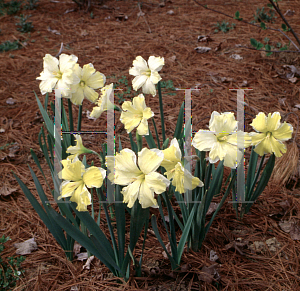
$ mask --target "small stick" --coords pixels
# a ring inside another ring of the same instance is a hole
[[[148,27],[149,31],[149,33],[152,33],[149,25],[144,15],[144,14],[141,9],[140,4],[141,3],[138,3],[138,7],[140,12],[137,19],[137,21],[139,17],[142,16],[145,22]]]
[[[233,19],[236,19],[230,15],[227,14],[213,9],[212,8],[208,8],[207,6],[200,3],[196,0],[193,0],[196,4],[204,8],[212,11],[223,15],[229,17]],[[278,31],[284,35],[294,46],[297,50],[298,51],[300,51],[300,50],[296,44],[282,31],[280,29],[276,29],[269,27],[266,26],[266,30],[267,29],[275,31]],[[250,23],[244,20],[238,20],[241,22],[245,23],[249,25],[255,26],[261,28],[260,25],[258,25],[254,23]],[[293,34],[297,40],[299,39]],[[287,26],[290,28],[290,25]]]
[[[63,43],[62,41],[60,49],[58,53],[55,57],[57,58],[62,52],[63,50]]]

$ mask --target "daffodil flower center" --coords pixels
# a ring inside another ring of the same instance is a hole
[[[141,113],[137,114],[134,114],[134,118],[142,119],[143,118],[143,114]]]
[[[266,138],[270,139],[268,138],[272,137],[272,133],[271,132],[267,132],[266,137]]]
[[[85,82],[81,80],[80,82],[80,86],[83,87],[85,87]]]
[[[145,76],[150,77],[151,73],[151,70],[149,69],[146,71],[142,72],[142,75],[147,75]]]
[[[227,140],[227,134],[225,134],[225,135],[221,133],[222,134],[218,134],[217,136],[217,140],[220,142],[226,142]]]
[[[62,79],[62,73],[59,71],[51,73],[55,76],[53,77],[56,77],[58,79]]]

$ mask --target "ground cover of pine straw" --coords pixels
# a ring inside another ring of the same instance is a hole
[[[287,43],[286,39],[276,31],[264,30],[231,19],[200,7],[192,1],[176,0],[162,2],[152,1],[142,3],[142,11],[146,15],[138,17],[139,10],[136,1],[107,1],[93,4],[93,19],[89,13],[78,10],[72,1],[51,1],[41,0],[37,9],[29,12],[35,29],[30,35],[17,32],[14,17],[5,15],[0,17],[0,42],[18,39],[23,42],[22,49],[0,53],[0,109],[0,146],[8,145],[0,150],[0,188],[0,234],[11,238],[2,254],[3,259],[15,254],[16,250],[12,244],[34,237],[39,249],[26,256],[22,266],[26,271],[14,290],[240,290],[300,290],[299,256],[300,252],[299,228],[300,190],[297,171],[289,174],[285,170],[292,164],[299,167],[299,134],[288,144],[289,152],[281,160],[281,168],[243,221],[238,221],[230,203],[226,203],[213,223],[200,252],[183,252],[182,270],[172,273],[169,262],[163,256],[161,247],[152,233],[148,233],[144,254],[143,278],[132,277],[126,284],[111,277],[107,268],[97,259],[92,262],[90,270],[83,270],[84,262],[78,261],[69,262],[65,257],[64,253],[25,197],[12,174],[12,170],[21,178],[37,198],[37,193],[27,163],[31,166],[39,178],[43,180],[30,155],[30,147],[36,152],[49,178],[38,144],[38,132],[43,124],[33,92],[37,92],[42,102],[45,98],[39,92],[37,77],[42,70],[42,59],[46,53],[57,54],[63,41],[65,53],[78,55],[80,66],[92,62],[95,68],[107,76],[107,85],[125,76],[131,81],[128,70],[136,56],[141,55],[146,59],[151,55],[165,57],[165,65],[161,72],[162,80],[172,80],[177,88],[202,88],[192,92],[193,131],[206,128],[212,111],[236,111],[236,93],[227,89],[232,88],[248,87],[254,90],[245,92],[246,131],[251,131],[249,124],[258,112],[280,112],[285,120],[293,125],[296,132],[300,110],[294,106],[300,103],[299,81],[294,83],[285,76],[291,71],[283,65],[300,66],[300,54],[279,53],[266,58],[265,53],[243,48],[235,45],[250,46],[250,37],[262,41],[267,36],[274,45],[278,42]],[[211,4],[206,1],[210,7],[232,15],[237,9],[245,20],[251,21],[257,7],[267,6],[268,1],[215,1]],[[173,136],[178,112],[184,98],[184,92],[177,91],[176,96],[163,94],[167,137]],[[280,2],[281,11],[294,10],[296,14],[286,17],[296,32],[300,33],[299,1]],[[106,130],[105,116],[94,121],[86,118],[86,111],[92,109],[92,105],[84,101],[84,114],[82,130]],[[236,28],[225,34],[221,33],[214,34],[214,24],[223,20],[236,23]],[[86,146],[99,151],[99,144],[105,141],[102,135],[87,135],[83,137]],[[124,147],[129,146],[129,139],[116,114],[116,136],[120,135]],[[159,125],[158,97],[146,96],[146,104],[155,112],[157,125]],[[193,49],[199,45],[213,48],[210,52],[201,55]],[[198,35],[210,35],[212,40],[207,43],[197,43]],[[249,247],[256,242],[264,242],[256,252]],[[218,259],[214,261],[209,260],[211,250],[216,252]],[[284,187],[280,182],[288,175],[292,177]],[[243,59],[237,60],[231,58],[232,53],[240,55]],[[142,248],[139,243],[134,253],[139,254]],[[273,26],[279,27],[281,22],[278,18]],[[289,229],[283,227],[283,222],[289,223]],[[167,242],[167,235],[162,233],[163,240]],[[157,214],[156,209],[150,212]],[[162,229],[160,219],[158,225]]]

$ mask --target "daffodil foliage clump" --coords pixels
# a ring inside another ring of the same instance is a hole
[[[41,93],[46,96],[44,105],[36,98],[45,122],[47,133],[42,127],[39,137],[39,143],[50,169],[55,187],[49,189],[59,208],[59,212],[55,211],[48,200],[34,172],[30,168],[41,202],[37,201],[23,182],[15,176],[28,199],[65,252],[67,257],[72,260],[74,240],[78,242],[88,250],[89,256],[96,256],[109,268],[114,275],[128,279],[130,275],[130,265],[132,260],[136,276],[140,276],[143,252],[139,260],[132,254],[144,227],[144,241],[147,235],[148,225],[150,221],[155,234],[166,253],[174,270],[179,267],[185,244],[195,251],[199,251],[206,235],[214,219],[230,193],[237,216],[243,217],[265,188],[271,175],[276,157],[281,157],[287,150],[284,142],[292,137],[293,127],[289,123],[281,122],[281,115],[277,112],[266,115],[261,111],[251,123],[254,131],[249,133],[238,130],[238,122],[232,112],[212,112],[208,126],[209,130],[200,129],[194,134],[192,140],[186,137],[192,136],[190,119],[183,127],[184,113],[184,102],[180,109],[174,135],[166,138],[164,121],[163,102],[160,83],[162,78],[159,74],[164,65],[164,58],[152,56],[146,61],[140,55],[135,59],[128,73],[133,76],[132,86],[135,91],[143,92],[122,103],[121,108],[114,104],[114,84],[105,85],[106,79],[105,75],[97,71],[92,64],[85,64],[82,69],[77,63],[78,59],[75,55],[61,54],[58,59],[48,54],[44,57],[43,70],[38,78]],[[84,98],[95,104],[90,116],[94,118],[106,118],[105,112],[120,111],[120,120],[131,139],[131,148],[123,148],[119,137],[119,151],[115,152],[111,145],[114,141],[107,140],[107,144],[99,146],[99,153],[89,149],[83,145],[84,134],[81,130],[82,106]],[[159,99],[162,137],[157,132],[154,112],[147,106],[144,94],[149,94]],[[149,216],[149,207],[158,208],[169,240],[171,251],[168,251],[162,240],[158,229],[155,215]],[[237,187],[237,170],[244,166],[244,151],[252,146],[246,180],[242,189]],[[212,198],[217,195],[222,198],[210,221],[205,220]],[[107,226],[111,235],[108,239],[100,227],[100,214],[104,210]],[[130,242],[126,246],[125,211],[130,214]],[[51,110],[56,114],[56,125],[52,119],[48,108],[49,94],[55,90],[55,103],[50,103]],[[100,168],[86,163],[86,155],[96,155],[100,161]],[[72,106],[79,106],[77,130],[74,130],[72,111]],[[181,210],[180,217],[175,213],[170,199],[175,199]],[[176,242],[175,220],[179,226],[181,233],[180,241]],[[232,168],[229,177],[223,177],[224,167]],[[32,156],[44,176],[43,171],[36,155],[31,151]],[[169,216],[169,225],[165,220],[163,206],[167,209]],[[188,145],[195,147],[196,155],[187,152]],[[68,117],[64,108],[63,97],[68,101]],[[149,127],[150,121],[154,124],[155,139]],[[148,147],[142,148],[143,138],[147,141]],[[100,211],[96,213],[94,206],[99,203]],[[193,159],[196,165],[193,173],[191,165]],[[237,200],[237,194],[242,195],[243,201]],[[266,154],[269,159],[263,167]],[[240,214],[237,206],[241,202]],[[112,225],[112,219],[116,219],[116,224]],[[131,134],[135,131],[135,139]],[[61,120],[61,127],[57,128]]]

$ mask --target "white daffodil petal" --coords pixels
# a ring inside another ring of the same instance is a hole
[[[156,172],[152,172],[146,175],[145,176],[145,182],[149,188],[155,192],[156,194],[160,194],[163,193],[170,184],[170,182],[167,178],[160,174]]]
[[[277,140],[273,137],[270,138],[270,142],[272,150],[272,151],[275,155],[277,157],[281,157],[282,155],[282,154],[286,153],[287,150],[286,147],[281,141]]]
[[[70,99],[73,104],[78,105],[82,105],[82,104],[84,97],[84,92],[82,87],[77,87],[77,90],[73,93],[72,94]]]
[[[267,119],[267,131],[272,132],[278,129],[280,125],[280,123],[281,117],[279,112],[275,112],[271,115],[269,112]]]
[[[227,152],[224,158],[224,166],[229,167],[233,169],[237,167],[240,162],[243,155],[243,153],[235,147],[234,147],[229,144],[226,144],[225,143],[224,148]]]
[[[93,109],[90,115],[91,117],[95,118],[99,118],[104,111],[105,110],[103,110],[99,107],[93,107]]]
[[[43,59],[43,66],[45,70],[52,72],[58,72],[59,70],[59,63],[58,59],[50,55],[51,54],[46,54],[44,58]]]
[[[101,72],[96,72],[96,73],[89,77],[86,81],[86,85],[94,89],[97,89],[103,87],[105,82],[105,78],[104,74],[100,73]]]
[[[67,180],[74,181],[78,181],[82,179],[82,174],[83,174],[85,170],[84,170],[85,168],[81,161],[76,161],[74,162],[69,162],[64,168],[61,175],[62,179]]]
[[[83,187],[78,188],[75,192],[70,199],[70,201],[78,203],[76,209],[79,211],[87,211],[87,206],[91,204],[91,195],[85,186],[81,186]]]
[[[148,122],[146,118],[143,118],[137,128],[137,130],[138,134],[142,136],[145,135],[149,135],[149,133]]]
[[[143,182],[140,187],[139,196],[139,203],[141,204],[142,208],[146,208],[150,207],[157,208],[157,202],[155,198],[154,200],[154,191],[148,187],[147,183]]]
[[[236,132],[238,133],[229,134],[231,135],[226,136],[226,142],[236,146],[238,145],[242,145],[243,148],[246,148],[250,146],[252,142],[252,138],[251,137],[248,133],[240,131]]]
[[[119,152],[121,153],[117,153],[115,159],[115,166],[116,170],[119,170],[130,173],[131,172],[136,173],[137,176],[141,174],[141,172],[138,168],[136,164],[136,156],[134,152],[132,150],[128,149],[124,149]]]
[[[61,197],[63,197],[63,198],[72,196],[75,190],[82,185],[83,185],[83,182],[81,181],[72,182],[70,181],[63,181],[61,185]]]
[[[136,91],[144,85],[148,78],[146,75],[139,75],[135,77],[132,82],[132,86],[135,91]],[[145,93],[144,90],[143,92]]]
[[[103,179],[104,179],[106,175],[106,171],[104,169],[93,166],[91,166],[91,167],[87,169],[82,178],[86,186],[90,188],[94,187],[99,188],[101,187],[103,183]]]
[[[83,92],[84,90],[84,96],[90,101],[94,103],[95,103],[99,95],[99,94],[89,87],[87,86],[85,86]]]
[[[120,117],[120,121],[124,124],[125,130],[126,128],[127,133],[130,133],[133,129],[139,125],[141,121],[141,117],[139,115],[137,116],[132,114],[132,113],[128,111],[126,112],[122,112]]]
[[[72,56],[64,54],[61,54],[59,57],[59,64],[60,70],[61,72],[65,72],[66,70],[73,69],[74,66],[77,61],[77,59],[75,63],[72,59]]]
[[[250,125],[252,126],[255,131],[260,132],[266,132],[267,130],[267,119],[264,113],[262,112],[260,112],[252,122]]]
[[[291,124],[284,122],[278,129],[272,132],[273,137],[281,141],[285,141],[290,139],[292,138],[293,128]]]
[[[207,151],[211,150],[212,146],[217,142],[217,139],[215,135],[211,131],[205,130],[199,130],[195,135],[193,140],[192,141],[192,145],[197,149],[200,151]]]
[[[155,86],[148,77],[146,81],[143,85],[142,88],[143,93],[146,94],[150,94],[154,97],[156,94],[156,90]]]
[[[150,81],[154,84],[156,84],[162,79],[160,75],[155,71],[153,73],[152,71],[149,79],[149,81]]]
[[[267,134],[266,136],[266,133],[251,133],[252,141],[252,145],[256,145],[266,138]]]
[[[139,94],[139,95],[133,98],[132,103],[133,108],[139,112],[143,112],[146,108],[145,99],[143,95],[144,94]]]
[[[209,127],[209,129],[217,134],[221,133],[226,134],[230,134],[235,131],[236,131],[237,127],[237,121],[236,121],[233,113],[229,112],[225,112],[220,115],[215,115]]]
[[[150,150],[146,148],[143,148],[138,154],[138,161],[139,167],[144,174],[148,174],[151,172],[155,171],[160,165],[163,160],[163,154],[161,150],[155,149]]]
[[[150,56],[148,60],[148,64],[151,71],[160,71],[164,65],[164,58],[158,57]]]
[[[49,93],[52,92],[55,87],[56,84],[58,80],[57,78],[52,78],[45,80],[40,83],[39,86],[40,90],[42,94],[43,95],[49,92]]]
[[[82,69],[81,78],[82,80],[86,82],[96,71],[91,63],[84,65]]]
[[[142,71],[147,71],[148,69],[147,63],[141,56],[137,56],[135,60],[133,61],[133,65],[137,70]]]
[[[130,208],[132,208],[135,202],[139,195],[140,188],[142,181],[141,179],[138,179],[126,187],[123,188],[121,192],[123,195],[123,201],[124,203],[128,203],[127,207]]]

